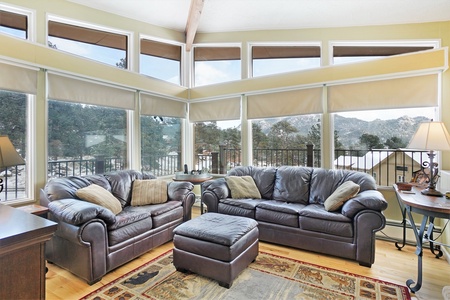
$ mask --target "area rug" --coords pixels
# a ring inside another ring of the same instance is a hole
[[[229,299],[233,300],[256,299],[331,299],[335,300],[344,299],[377,299],[381,300],[402,299],[411,299],[407,287],[379,280],[361,276],[311,264],[292,259],[271,254],[260,251],[256,260],[235,279],[230,289],[219,286],[217,282],[195,274],[177,272],[172,263],[172,249],[164,254],[128,273],[82,298],[83,299],[152,299],[159,300],[182,299]]]

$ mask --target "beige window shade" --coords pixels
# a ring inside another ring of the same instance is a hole
[[[158,116],[173,117],[182,118],[186,118],[187,104],[183,102],[179,101],[172,100],[164,98],[142,93],[140,99],[141,97],[141,111],[140,111],[142,115]]]
[[[37,90],[37,70],[13,65],[0,63],[0,90],[7,90],[26,93],[31,94],[36,94]]]
[[[218,121],[231,120],[235,120],[240,119],[240,97],[234,97],[236,98],[231,98],[212,101],[198,102],[189,104],[189,117],[191,122]]]
[[[73,78],[50,73],[48,75],[48,97],[49,99],[66,101],[103,106],[132,110],[135,106],[134,96],[136,92],[129,90],[123,89],[111,86]]]
[[[328,112],[358,111],[363,110],[371,110],[391,108],[392,109],[410,107],[426,107],[438,105],[438,74],[401,78],[375,81],[345,84],[328,87]]]
[[[247,108],[248,112],[248,119],[254,119],[276,117],[296,115],[314,114],[323,112],[322,105],[322,87],[316,87],[318,88],[313,88],[289,91],[285,91],[273,93],[248,96],[248,104]]]

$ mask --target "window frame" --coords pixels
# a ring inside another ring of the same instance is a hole
[[[147,40],[159,43],[167,44],[173,46],[177,46],[181,47],[180,62],[180,71],[179,69],[180,83],[178,83],[182,86],[186,86],[186,76],[184,75],[186,71],[186,45],[183,43],[181,43],[169,40],[158,38],[157,37],[140,34],[139,37],[139,45],[138,70],[139,74],[140,74],[144,76],[150,76],[141,72],[141,55],[145,55],[147,54],[142,54],[142,40]]]
[[[7,5],[3,3],[0,3],[0,10],[1,10],[15,14],[23,15],[26,16],[27,21],[26,36],[25,40],[28,40],[34,42],[36,39],[36,27],[35,16],[36,12],[20,7],[11,5]]]
[[[313,41],[309,42],[268,42],[248,43],[247,59],[248,61],[247,70],[249,78],[255,78],[253,74],[253,47],[319,47],[319,67],[323,66],[323,55],[322,57],[323,51],[322,42],[318,41]],[[274,75],[283,74],[281,73],[275,73],[266,76]],[[297,71],[302,71],[301,69]],[[260,77],[259,75],[255,77]],[[265,76],[267,75],[262,75]]]
[[[334,47],[371,47],[369,46],[376,47],[432,47],[436,49],[441,47],[441,42],[438,40],[402,40],[386,41],[382,40],[352,41],[339,41],[335,40],[333,41],[329,41],[328,46],[329,51],[328,56],[329,65],[335,65],[334,58]],[[413,51],[407,53],[413,53]],[[390,55],[386,55],[385,58]],[[349,61],[344,63],[350,63]]]
[[[243,59],[243,50],[242,43],[210,43],[204,44],[200,43],[202,44],[194,44],[190,52],[190,61],[189,87],[191,88],[195,87],[199,87],[200,86],[196,86],[195,77],[195,49],[198,48],[239,48],[240,50],[240,75],[238,80],[242,80],[243,78],[242,74],[243,70],[242,57]],[[211,83],[214,84],[220,84],[225,82],[219,82],[220,83]],[[226,81],[226,82],[230,82],[231,81]],[[207,84],[210,85],[212,84]],[[204,86],[206,85],[201,85]]]
[[[71,26],[80,27],[97,31],[102,31],[108,33],[119,35],[122,35],[126,37],[126,44],[125,55],[127,64],[127,68],[124,70],[133,70],[132,68],[134,59],[133,58],[133,32],[118,29],[81,21],[62,17],[55,15],[48,14],[46,21],[46,45],[48,48],[49,30],[49,22],[55,22],[60,23]],[[71,55],[75,55],[83,58],[92,60],[96,62],[112,66],[114,66],[88,57],[74,54],[60,49],[55,49]]]

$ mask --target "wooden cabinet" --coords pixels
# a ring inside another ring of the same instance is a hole
[[[0,299],[45,299],[45,242],[51,238],[57,226],[56,223],[21,210],[0,204]]]

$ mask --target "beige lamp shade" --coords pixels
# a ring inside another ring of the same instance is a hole
[[[3,135],[1,136],[0,137],[0,168],[3,168],[13,166],[21,165],[25,164],[25,162],[23,158],[19,155],[13,145],[9,139],[7,135]]]
[[[412,149],[424,150],[443,151],[450,151],[450,135],[443,122],[426,122],[421,124],[412,138],[409,143],[407,148]]]

